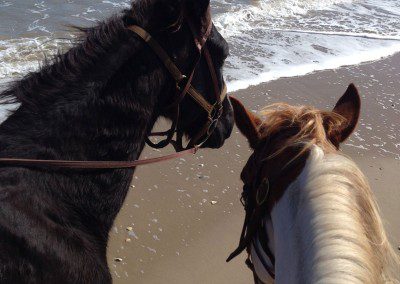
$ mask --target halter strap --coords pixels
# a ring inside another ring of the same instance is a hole
[[[252,186],[245,186],[242,195],[243,202],[245,209],[245,218],[238,246],[236,250],[228,257],[227,262],[231,261],[245,250],[249,253],[251,244],[256,236],[263,237],[259,232],[266,229],[262,227],[262,221],[266,214],[269,214],[282,196],[287,188],[288,176],[292,173],[299,174],[306,162],[306,158],[309,154],[309,152],[305,152],[295,160],[294,160],[284,168],[277,175],[273,176],[264,177],[261,182],[257,185],[261,176],[262,164],[258,167],[256,176]],[[266,254],[270,259],[271,263],[274,265],[274,256],[268,247],[264,245],[263,247]],[[265,266],[265,268],[272,278],[274,279],[274,267]],[[255,275],[256,277],[254,266],[248,265]],[[249,255],[247,264],[251,264],[251,260]],[[264,148],[268,148],[268,143],[267,143]]]
[[[173,109],[176,114],[171,127],[168,131],[162,132],[152,133],[148,136],[166,136],[166,138],[157,144],[152,142],[148,137],[145,142],[150,146],[158,149],[166,147],[168,144],[172,144],[177,152],[192,147],[199,147],[206,142],[213,132],[222,113],[222,101],[227,97],[227,88],[225,83],[223,83],[222,91],[220,91],[219,84],[212,59],[206,44],[207,38],[211,32],[212,25],[210,24],[207,29],[207,37],[200,42],[195,38],[195,31],[192,23],[188,20],[188,24],[192,32],[199,55],[189,76],[184,75],[176,65],[167,53],[161,46],[147,31],[140,27],[135,25],[127,27],[145,42],[146,42],[153,51],[160,59],[175,81],[177,90],[181,93],[177,97],[166,109]],[[177,131],[179,114],[179,105],[186,95],[187,94],[203,109],[207,112],[207,120],[205,124],[189,143],[185,148],[182,143],[183,132]],[[215,104],[210,104],[191,84],[197,66],[200,60],[203,51],[210,73],[214,88],[214,93],[216,101]],[[177,141],[173,141],[174,134],[177,133]],[[205,136],[205,138],[199,142],[200,139]]]
[[[186,78],[187,77],[183,75],[178,68],[173,62],[169,56],[156,40],[154,40],[152,36],[146,31],[142,28],[136,25],[132,25],[134,26],[129,26],[128,29],[132,31],[144,40],[153,50],[161,60],[172,76],[176,82],[180,82],[182,80]]]
[[[193,71],[189,77],[182,74],[182,73],[172,60],[170,57],[160,45],[149,33],[139,26],[134,25],[127,28],[132,31],[140,37],[151,47],[154,52],[160,59],[163,63],[166,68],[177,83],[177,88],[182,92],[183,96],[187,93],[209,114],[214,110],[214,105],[211,104],[206,100],[203,97],[191,84],[192,79],[194,72],[196,68],[193,69]],[[225,83],[222,94],[219,92],[218,81],[216,77],[215,72],[210,72],[212,79],[215,93],[217,100],[222,101],[226,97],[227,93]],[[211,57],[207,48],[203,47],[205,53],[205,57],[209,66],[209,69],[212,70],[213,66]],[[189,78],[187,81],[187,85],[183,88],[179,84],[186,79]],[[184,98],[180,96],[178,96],[179,101],[172,104],[180,103],[180,100]]]

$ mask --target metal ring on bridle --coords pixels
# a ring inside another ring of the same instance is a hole
[[[207,135],[209,136],[213,133],[217,126],[220,118],[222,114],[222,105],[219,101],[214,104],[212,109],[210,113],[208,118],[210,123],[208,128],[207,131]]]
[[[209,136],[213,133],[216,128],[218,124],[219,119],[218,118],[216,119],[211,120],[211,122],[209,126],[207,131],[207,135]]]
[[[221,117],[223,108],[222,107],[222,103],[219,101],[212,105],[212,108],[209,114],[209,119],[212,120],[217,120]]]

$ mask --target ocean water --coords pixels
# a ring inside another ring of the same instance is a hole
[[[345,65],[352,65],[385,57],[400,51],[400,1],[396,0],[212,0],[214,23],[229,43],[231,50],[224,72],[230,91],[235,90],[282,77],[302,75],[313,71],[334,68]],[[129,0],[0,0],[0,80],[7,80],[22,76],[27,72],[37,69],[45,57],[67,49],[70,45],[71,34],[68,25],[90,26],[125,7],[129,7]]]

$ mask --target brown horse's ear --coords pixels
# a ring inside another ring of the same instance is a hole
[[[237,126],[242,134],[249,140],[250,146],[254,149],[260,141],[260,135],[258,129],[262,123],[261,119],[246,109],[240,101],[232,97],[231,96],[230,100],[232,104],[234,112],[235,121]]]
[[[357,89],[354,84],[350,84],[347,90],[343,96],[339,100],[332,111],[344,117],[346,121],[345,121],[340,129],[331,133],[329,138],[337,147],[343,142],[352,134],[356,127],[360,116],[361,100]]]

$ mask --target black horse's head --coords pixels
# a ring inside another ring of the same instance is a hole
[[[210,104],[216,103],[216,96],[214,90],[214,86],[209,67],[204,56],[199,57],[199,50],[196,43],[207,37],[206,45],[212,59],[218,83],[218,88],[222,89],[224,84],[222,69],[225,60],[229,52],[228,44],[211,23],[209,0],[142,0],[132,3],[132,11],[139,9],[145,12],[137,24],[147,30],[168,54],[183,74],[189,76],[191,72],[195,68],[192,84]],[[190,139],[196,136],[207,123],[208,115],[191,97],[187,95],[180,103],[180,114],[177,127]],[[219,148],[230,135],[234,124],[232,107],[228,98],[224,98],[222,103],[223,111],[216,125],[215,129],[202,147]],[[162,108],[174,102],[179,94],[176,87],[176,82],[159,60],[158,64],[164,70],[165,83],[158,99],[158,103],[161,114],[168,118],[172,118],[172,114],[168,112],[163,112]],[[207,30],[211,25],[211,31]]]

